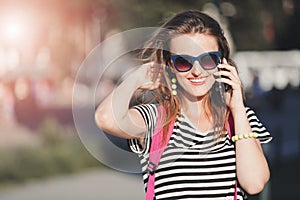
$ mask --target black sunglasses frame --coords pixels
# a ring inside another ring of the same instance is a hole
[[[173,63],[173,64],[177,71],[182,72],[187,72],[191,70],[192,69],[195,62],[197,60],[202,68],[206,70],[210,70],[215,69],[218,64],[221,64],[221,53],[220,51],[217,51],[213,52],[206,52],[196,57],[195,57],[188,55],[184,54],[176,55],[171,55],[171,59]],[[209,55],[208,56],[214,55],[212,56],[217,56],[217,62],[215,67],[211,68],[205,68],[201,61],[202,57]],[[176,64],[176,59],[181,57],[182,58],[190,58],[188,59],[192,62],[188,62],[190,63],[190,68],[186,70],[180,70]]]

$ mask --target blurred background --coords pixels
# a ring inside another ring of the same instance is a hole
[[[245,88],[247,104],[252,107],[273,136],[272,142],[264,146],[271,170],[271,179],[263,193],[251,197],[251,199],[275,200],[280,199],[299,199],[300,155],[300,94],[299,90],[300,78],[300,1],[292,0],[271,0],[267,1],[253,0],[240,1],[236,0],[168,0],[160,1],[138,0],[0,0],[0,199],[6,200],[23,199],[117,199],[115,190],[122,194],[120,198],[143,199],[143,189],[141,177],[114,171],[103,165],[87,151],[77,135],[72,114],[72,91],[78,69],[84,60],[98,44],[114,34],[134,28],[159,26],[168,18],[178,12],[191,9],[201,10],[210,14],[220,21],[230,42],[234,59],[237,63]],[[110,74],[96,95],[101,99],[113,88],[116,80],[121,74],[119,70]],[[84,86],[89,86],[89,76],[80,83]],[[110,138],[123,146],[125,141]],[[89,88],[82,87],[82,94]]]

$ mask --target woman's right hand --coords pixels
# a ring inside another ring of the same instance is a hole
[[[112,93],[104,99],[97,109],[95,115],[95,119],[98,126],[104,131],[118,137],[127,138],[136,138],[143,137],[146,130],[146,126],[143,118],[139,112],[135,109],[128,109],[132,96],[137,89],[152,90],[157,89],[160,85],[160,77],[162,73],[163,67],[162,65],[154,64],[154,62],[150,62],[142,65],[135,70],[130,72],[128,76],[123,80],[121,84],[116,87]]]
[[[151,90],[157,89],[160,85],[160,82],[163,70],[163,65],[152,62],[148,62],[140,66],[138,70],[135,71],[137,78],[139,87],[138,88],[138,89]]]

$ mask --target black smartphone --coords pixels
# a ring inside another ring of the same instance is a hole
[[[226,83],[224,83],[225,92],[226,92],[232,89],[232,87]],[[221,75],[223,76],[220,77],[230,79],[226,76]],[[223,69],[220,70],[228,71],[229,70]]]
[[[221,87],[224,87],[225,91],[226,92],[230,90],[231,88],[232,90],[231,86],[225,83],[224,82],[224,86]],[[219,58],[219,63],[222,63],[223,58],[221,55]],[[224,78],[230,79],[227,77],[222,75],[221,77]],[[229,70],[223,69],[220,70],[228,71]]]

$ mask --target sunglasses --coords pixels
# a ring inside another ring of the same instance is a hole
[[[207,52],[202,54],[197,57],[195,57],[188,55],[183,55],[185,54],[179,55],[173,55],[172,54],[171,59],[177,71],[182,72],[186,72],[192,69],[193,66],[195,61],[197,60],[203,69],[207,70],[211,70],[215,68],[216,68],[217,65],[221,63],[221,53],[218,51],[214,52]]]

